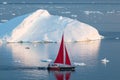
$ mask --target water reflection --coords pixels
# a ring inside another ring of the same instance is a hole
[[[45,66],[48,64],[45,63],[43,63],[39,60],[43,59],[47,59],[48,57],[48,55],[46,53],[45,46],[43,45],[37,44],[35,48],[33,44],[22,44],[16,43],[12,43],[7,45],[11,48],[12,52],[12,54],[15,64],[19,64],[23,66]]]
[[[0,46],[2,46],[2,41],[0,39]]]
[[[92,65],[92,66],[96,65],[98,55],[100,44],[101,41],[99,40],[94,41],[82,42],[70,44],[66,44],[68,45],[68,49],[69,53],[73,53],[71,54],[73,55],[69,54],[72,56],[70,57],[74,57],[70,59],[73,59],[76,63],[76,61],[82,63],[80,62],[84,62],[88,65]]]
[[[96,41],[83,42],[73,43],[65,43],[68,50],[69,55],[72,62],[80,62],[78,63],[84,62],[86,64],[87,68],[85,67],[77,67],[74,73],[68,72],[50,72],[50,74],[49,75],[47,70],[38,70],[34,69],[30,70],[31,69],[27,70],[17,71],[21,74],[24,74],[24,79],[37,79],[35,78],[44,79],[55,80],[69,80],[71,75],[71,79],[73,75],[76,80],[80,75],[75,73],[80,73],[85,74],[94,70],[96,70],[96,68],[95,66],[97,65],[98,57],[100,42],[99,40]],[[37,44],[29,43],[25,43],[21,44],[17,43],[11,43],[6,45],[11,49],[12,53],[13,61],[14,61],[14,65],[21,66],[28,66],[35,67],[33,66],[47,67],[48,63],[42,62],[41,61],[41,60],[46,59],[50,59],[54,60],[55,59],[58,52],[60,43],[35,43]],[[91,67],[92,65],[92,69]]]
[[[12,54],[14,61],[22,65],[27,66],[47,66],[47,63],[40,62],[42,61],[40,60],[46,59],[50,59],[50,58],[54,60],[58,52],[59,47],[59,43],[55,44],[57,43],[50,43],[44,44],[46,43],[29,44],[31,43],[27,44],[22,44],[14,43],[16,44],[12,43],[14,44],[8,44],[8,45],[11,49],[12,50]],[[98,54],[100,44],[100,40],[95,41],[82,42],[74,43],[66,43],[67,48],[70,56],[70,59],[74,62],[84,62],[88,65],[96,65]]]
[[[68,72],[55,72],[54,75],[55,73],[56,80],[69,80],[70,78],[70,74],[72,73]]]
[[[52,75],[55,80],[70,80],[70,77],[72,72],[70,71],[50,71],[50,75]]]

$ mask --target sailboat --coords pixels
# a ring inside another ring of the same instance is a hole
[[[58,54],[54,62],[50,63],[49,62],[48,69],[49,70],[53,70],[66,71],[74,71],[75,70],[75,66],[72,65],[70,60],[66,46],[64,44],[64,35],[62,35],[62,38],[59,50]]]

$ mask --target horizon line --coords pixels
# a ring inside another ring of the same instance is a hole
[[[6,5],[9,4],[91,4],[96,5],[94,4],[101,5],[114,5],[112,4],[116,5],[120,5],[120,3],[108,3],[104,2],[106,3],[96,2],[81,2],[83,3],[79,2],[80,3],[74,2],[67,2],[63,3],[59,2],[46,2],[48,3],[42,2],[36,3],[35,1],[34,3],[28,2],[19,2],[21,3],[17,2],[6,2],[6,4],[5,4],[2,2],[0,2],[0,4]]]

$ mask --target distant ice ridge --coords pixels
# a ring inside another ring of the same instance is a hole
[[[6,40],[9,42],[18,42],[22,41],[25,42],[23,41],[36,42],[59,42],[61,39],[61,37],[64,31],[65,41],[68,42],[82,41],[95,40],[103,38],[99,35],[98,31],[93,27],[87,24],[80,22],[76,20],[71,19],[66,17],[52,15],[51,16],[47,10],[40,10],[42,9],[38,10],[27,17],[13,30],[11,36]]]

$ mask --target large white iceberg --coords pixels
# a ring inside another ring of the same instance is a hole
[[[99,35],[98,31],[93,27],[87,24],[65,17],[60,16],[50,15],[48,11],[44,10],[40,10],[42,9],[38,10],[30,15],[26,18],[13,30],[11,35],[8,39],[7,41],[10,42],[28,41],[33,42],[45,42],[43,41],[52,42],[59,42],[61,39],[62,34],[64,33],[65,39],[66,42],[83,41],[94,40],[101,39],[101,35]]]

